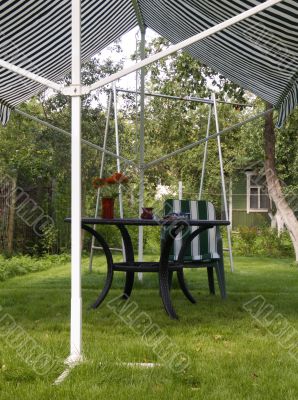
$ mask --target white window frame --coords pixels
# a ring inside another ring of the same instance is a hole
[[[247,183],[247,199],[246,203],[247,207],[247,214],[251,213],[252,212],[261,212],[268,213],[270,209],[266,208],[260,208],[261,198],[261,190],[262,186],[260,185],[251,184],[251,177],[256,175],[258,174],[254,171],[246,171]],[[257,189],[258,191],[258,195],[257,193],[258,199],[258,208],[251,208],[250,204],[251,190],[252,189]]]

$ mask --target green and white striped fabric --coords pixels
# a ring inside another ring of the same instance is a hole
[[[10,107],[8,107],[0,101],[0,108],[1,122],[3,126],[5,126],[9,119],[10,115],[10,111],[11,111]]]
[[[164,204],[164,214],[167,215],[171,213],[190,213],[190,219],[199,220],[215,220],[216,216],[215,209],[212,203],[206,201],[186,200],[167,199]],[[186,252],[184,260],[187,261],[219,259],[220,257],[217,250],[216,235],[216,228],[214,227],[203,232],[193,240]],[[198,228],[194,226],[189,228],[187,232],[180,233],[175,239],[173,248],[170,255],[170,260],[177,260],[183,242],[190,233]]]
[[[251,91],[273,105],[280,110],[278,125],[280,126],[298,103],[298,0],[284,0],[279,3],[263,11],[185,49],[192,56],[245,89]],[[205,30],[261,3],[266,0],[89,0],[82,0],[82,46],[81,57],[83,62],[87,61],[125,33],[138,25],[135,7],[139,9],[137,14],[142,18],[145,25],[173,43],[177,43]],[[1,0],[0,5],[0,58],[51,80],[59,81],[71,70],[71,0]],[[43,86],[13,72],[0,67],[0,102],[6,106],[0,108],[0,122],[6,124],[8,115],[7,106],[13,108],[45,89]]]

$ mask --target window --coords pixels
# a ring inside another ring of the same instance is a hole
[[[252,212],[268,212],[270,205],[270,201],[267,189],[266,182],[266,177],[258,175],[252,172],[247,172],[247,213]]]
[[[259,189],[255,187],[250,187],[250,194],[249,192],[250,200],[250,207],[248,208],[256,209],[260,207],[258,207],[259,199]]]

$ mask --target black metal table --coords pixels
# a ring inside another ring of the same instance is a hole
[[[128,299],[132,291],[134,280],[134,274],[137,272],[155,272],[159,274],[159,280],[160,292],[165,310],[171,318],[177,319],[178,317],[173,307],[170,296],[170,291],[169,276],[174,271],[183,270],[183,264],[169,261],[169,256],[174,240],[179,233],[191,226],[197,227],[187,239],[182,247],[181,252],[185,251],[189,243],[202,232],[215,226],[229,225],[230,221],[218,220],[187,220],[183,219],[163,220],[126,219],[82,218],[82,228],[93,235],[102,248],[105,254],[107,262],[107,274],[105,283],[103,289],[96,300],[92,307],[97,308],[102,302],[108,293],[112,283],[114,271],[122,271],[126,273],[125,287],[124,288],[123,299]],[[159,262],[139,262],[135,261],[134,252],[132,242],[127,226],[144,226],[167,227],[168,232],[161,244],[160,257]],[[103,236],[88,225],[110,225],[117,226],[121,233],[124,245],[125,253],[125,262],[114,263],[110,248]],[[184,281],[183,274],[180,274],[179,284],[184,294],[189,298],[191,296]],[[71,218],[66,218],[65,222],[71,222]],[[179,260],[183,259],[183,254],[179,254]]]

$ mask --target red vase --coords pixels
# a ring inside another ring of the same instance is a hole
[[[102,218],[107,219],[113,219],[114,217],[114,198],[110,197],[103,197],[102,200],[102,205],[101,214]]]
[[[143,211],[141,215],[141,218],[144,219],[153,219],[153,208],[149,207],[143,207],[142,209]]]

